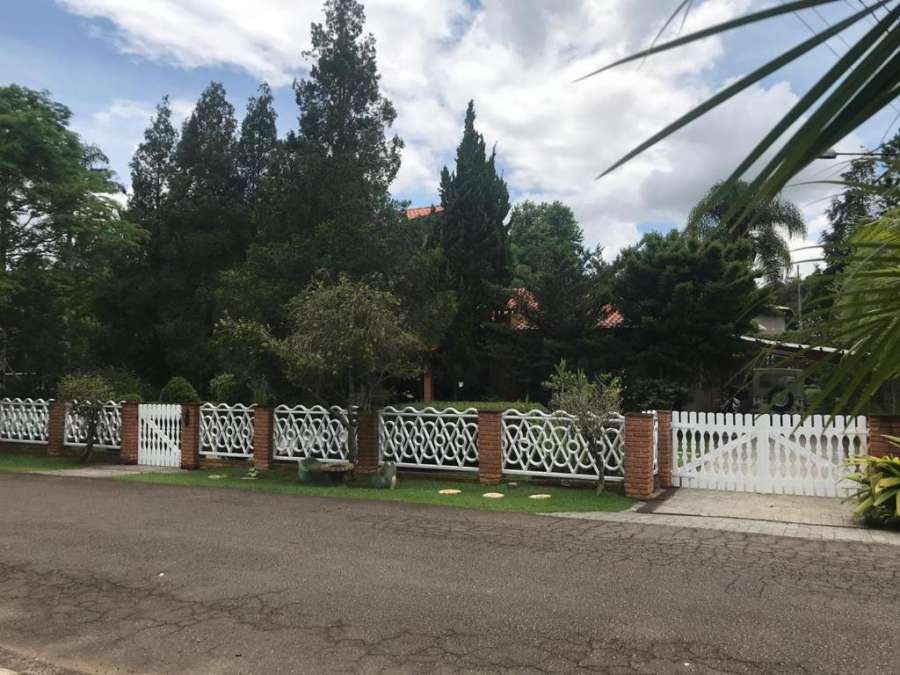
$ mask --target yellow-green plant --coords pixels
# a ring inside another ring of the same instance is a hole
[[[889,456],[879,457],[868,455],[862,455],[848,459],[846,464],[856,469],[846,477],[858,485],[857,492],[850,498],[856,500],[857,504],[855,511],[867,523],[879,525],[900,526],[900,456]],[[900,437],[887,437],[893,446],[900,447]]]

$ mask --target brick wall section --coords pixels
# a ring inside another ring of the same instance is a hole
[[[16,441],[0,441],[0,453],[21,454],[40,456],[45,456],[47,453],[47,443],[24,443]]]
[[[65,402],[61,400],[56,400],[51,402],[49,408],[48,431],[47,454],[50,456],[63,456],[65,453],[65,428],[66,406]]]
[[[478,411],[478,434],[479,482],[483,484],[495,485],[500,483],[502,478],[502,411]]]
[[[654,492],[653,459],[653,416],[649,414],[634,414],[630,413],[625,415],[624,474],[625,494],[629,497],[641,500],[647,500],[651,498]]]
[[[273,459],[273,433],[274,421],[272,407],[255,407],[254,412],[254,432],[253,447],[254,455],[253,460],[256,468],[262,470],[268,470],[272,467]]]
[[[867,415],[869,431],[869,454],[876,456],[887,456],[889,455],[900,456],[900,449],[890,444],[884,437],[886,435],[900,437],[900,416],[882,415]]]
[[[360,474],[369,474],[378,468],[380,458],[379,437],[379,416],[377,412],[360,414],[357,433],[357,444],[358,456],[355,471]]]
[[[122,427],[121,428],[121,439],[120,462],[124,464],[137,464],[138,460],[139,428],[139,403],[132,401],[128,401],[123,404],[121,412]]]
[[[181,450],[181,469],[199,469],[200,429],[200,404],[182,404]]]
[[[672,440],[672,411],[657,411],[658,421],[659,482],[661,488],[672,488],[673,455]]]

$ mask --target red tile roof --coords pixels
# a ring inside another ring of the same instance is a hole
[[[527,288],[516,288],[513,295],[507,302],[503,312],[510,328],[517,330],[532,330],[537,328],[531,320],[520,311],[521,307],[527,308],[527,313],[533,316],[539,312],[540,308],[537,300]],[[606,304],[601,309],[601,315],[597,323],[598,327],[605,329],[617,328],[624,323],[624,315],[611,304]]]
[[[415,207],[406,209],[405,214],[407,219],[413,219],[429,215],[434,212],[442,212],[444,207],[438,206],[427,206],[425,207]]]

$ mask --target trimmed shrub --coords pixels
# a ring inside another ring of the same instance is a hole
[[[160,401],[164,403],[184,404],[200,402],[200,397],[195,389],[188,380],[180,376],[175,376],[170,379],[160,392]]]

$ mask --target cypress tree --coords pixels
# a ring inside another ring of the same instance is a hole
[[[496,150],[488,154],[483,136],[476,130],[474,102],[470,101],[466,115],[463,137],[458,147],[454,172],[444,167],[441,175],[440,194],[443,211],[441,215],[440,238],[451,286],[457,293],[458,310],[443,351],[454,373],[454,379],[468,373],[464,379],[483,383],[489,379],[483,372],[489,334],[485,329],[508,299],[508,293],[504,288],[510,281],[508,258],[508,229],[504,222],[510,209],[508,188],[496,169]]]

